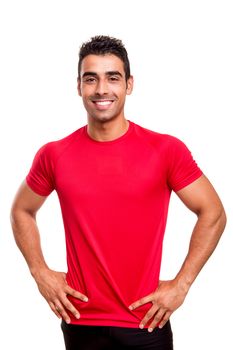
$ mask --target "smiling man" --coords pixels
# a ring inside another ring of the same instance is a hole
[[[132,93],[133,84],[127,52],[120,40],[106,36],[96,36],[80,47],[78,74],[78,91],[87,112],[87,124],[62,139],[48,142],[38,150],[28,173],[13,201],[11,212],[12,227],[17,244],[24,256],[41,293],[54,313],[60,318],[66,350],[130,349],[173,350],[173,335],[169,317],[183,303],[192,284],[217,245],[225,226],[226,218],[223,206],[212,185],[194,160],[190,151],[182,141],[173,136],[149,130],[124,117],[124,108],[126,96]],[[173,190],[190,211],[196,214],[197,220],[192,232],[189,249],[181,267],[172,280],[166,281],[159,280],[163,241],[170,197]],[[41,249],[39,231],[36,221],[36,213],[53,190],[57,192],[61,207],[66,237],[67,273],[51,270],[46,263]]]
[[[97,55],[93,54],[89,54],[81,61],[83,65],[79,65],[78,90],[80,96],[82,97],[86,112],[87,110],[89,134],[95,137],[95,129],[99,130],[107,136],[106,140],[109,139],[109,132],[113,132],[115,128],[123,128],[123,134],[127,128],[128,123],[124,116],[124,107],[126,95],[132,93],[133,83],[133,77],[124,72],[124,66],[121,58],[113,54]],[[119,137],[118,130],[115,130],[117,136]],[[111,122],[112,127],[109,126]],[[114,139],[114,134],[112,136]]]

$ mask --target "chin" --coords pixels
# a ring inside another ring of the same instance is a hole
[[[95,121],[104,122],[105,122],[115,119],[116,117],[115,115],[111,116],[102,116],[90,115],[90,118],[94,119]]]

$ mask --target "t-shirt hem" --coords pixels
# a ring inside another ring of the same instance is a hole
[[[139,323],[134,323],[122,321],[117,321],[101,320],[95,321],[97,320],[82,320],[82,322],[80,318],[80,320],[77,320],[77,322],[72,320],[70,323],[70,324],[77,325],[102,326],[122,327],[125,328],[139,328],[139,325],[140,321],[137,322]],[[148,328],[150,326],[146,325],[145,324],[144,328]]]
[[[51,192],[51,190],[48,194],[48,192],[45,192],[37,187],[37,185],[36,187],[32,181],[31,181],[29,176],[26,176],[25,180],[27,184],[33,191],[34,192],[39,195],[44,196],[48,196]]]
[[[173,191],[177,192],[178,191],[182,189],[190,184],[196,180],[202,175],[203,175],[203,172],[200,170],[197,171],[197,172],[184,181],[183,181],[177,185],[178,186],[173,187]]]

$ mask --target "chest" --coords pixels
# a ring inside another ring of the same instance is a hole
[[[60,159],[56,167],[55,176],[57,191],[64,197],[69,198],[98,200],[104,196],[114,198],[118,198],[124,196],[125,199],[138,199],[160,193],[166,186],[166,175],[161,154],[152,151],[147,149],[143,149],[138,152],[131,150],[111,150],[100,149],[99,152],[93,152],[87,149],[80,149],[76,152],[70,152]]]

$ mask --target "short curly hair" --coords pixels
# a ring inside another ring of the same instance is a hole
[[[102,55],[111,54],[115,55],[121,59],[124,65],[124,67],[126,82],[130,76],[130,65],[127,52],[121,40],[109,36],[99,35],[93,37],[88,41],[83,43],[80,48],[79,54],[78,71],[78,79],[80,79],[80,74],[82,61],[86,56],[91,54],[98,55]]]

